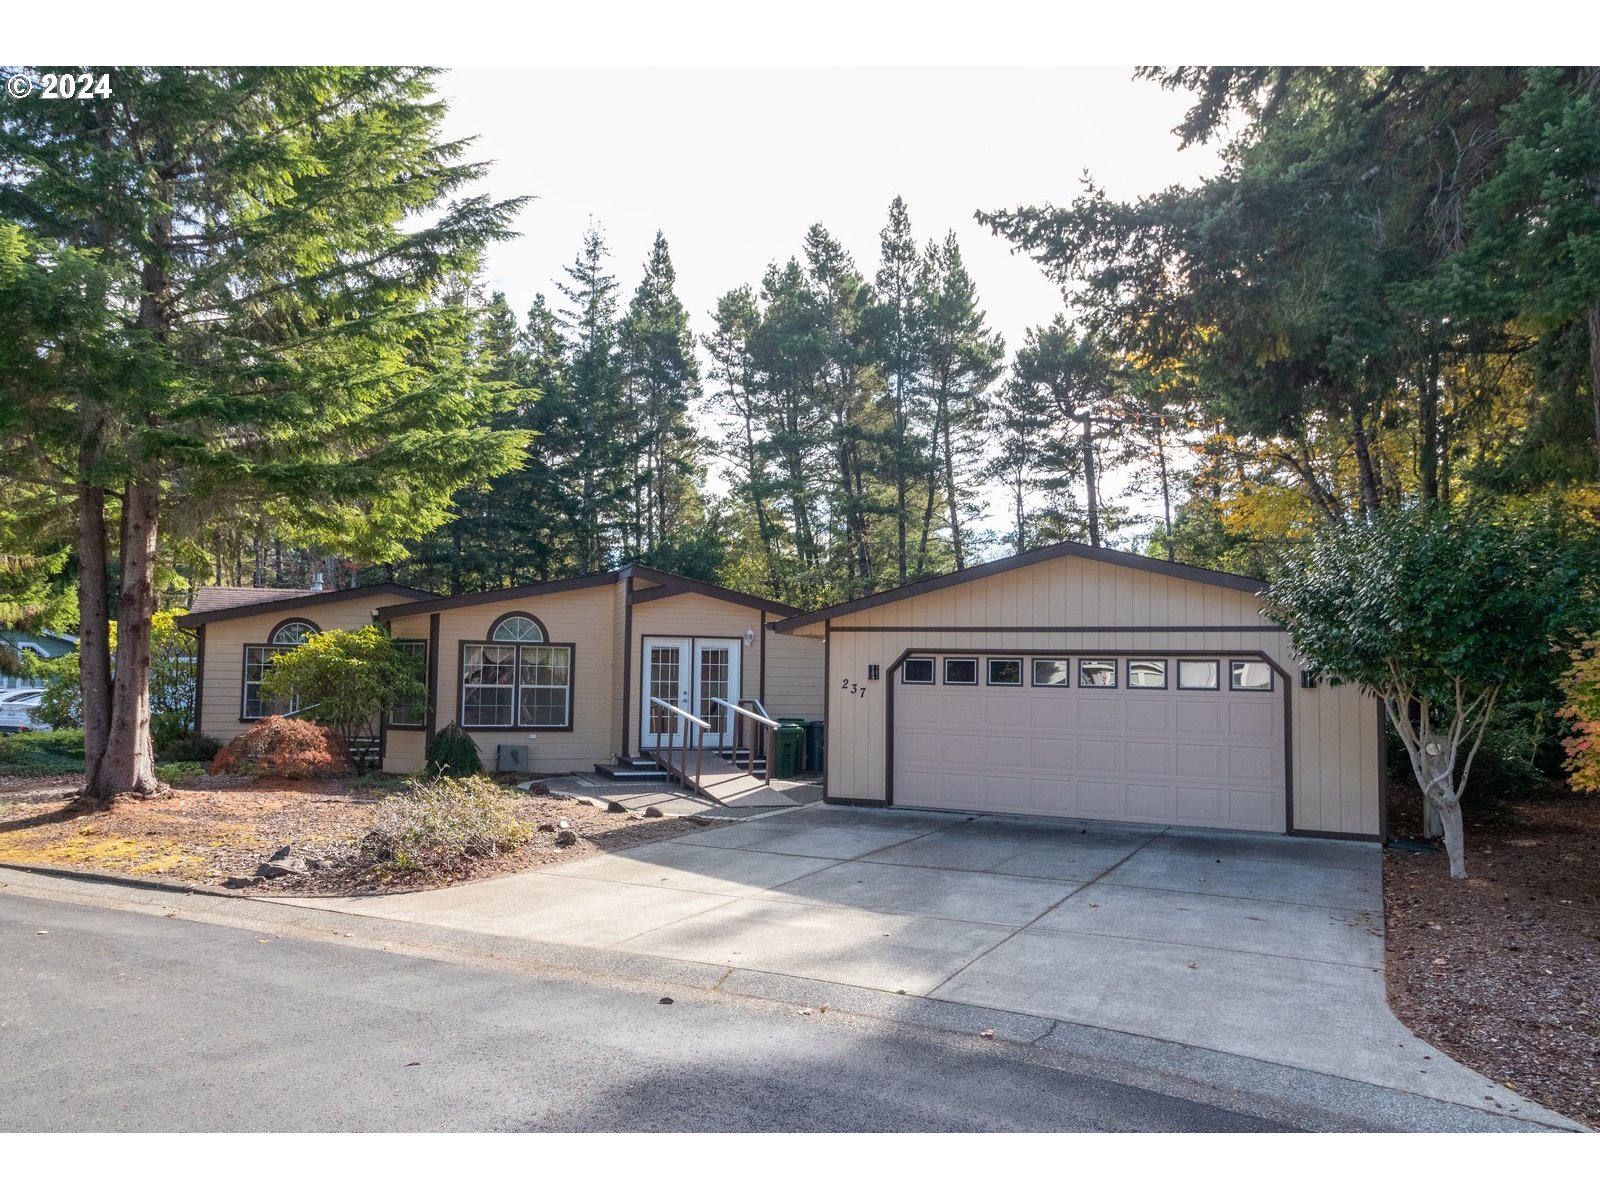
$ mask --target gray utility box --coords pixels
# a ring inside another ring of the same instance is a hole
[[[497,773],[514,773],[530,771],[531,748],[528,744],[501,743],[496,746],[496,764],[495,769]]]

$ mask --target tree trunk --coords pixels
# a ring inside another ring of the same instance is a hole
[[[1447,780],[1429,789],[1424,798],[1425,809],[1432,809],[1440,823],[1449,863],[1451,879],[1465,879],[1467,875],[1464,858],[1464,838],[1462,810],[1454,789]]]
[[[1363,517],[1378,512],[1381,504],[1363,417],[1359,410],[1353,410],[1351,440],[1357,457],[1362,511]]]
[[[959,505],[955,482],[955,472],[953,458],[952,425],[954,420],[947,415],[944,424],[944,454],[945,484],[948,495],[951,535],[955,561],[955,569],[959,571],[965,568],[965,558],[959,516]]]
[[[79,571],[78,590],[80,625],[79,659],[85,751],[85,791],[93,795],[107,744],[111,720],[112,678],[110,651],[110,621],[107,564],[108,543],[105,519],[105,496],[103,488],[79,485],[78,540]],[[87,440],[80,452],[80,462],[86,477],[96,452],[94,442]]]
[[[106,802],[121,794],[153,794],[162,788],[155,775],[150,736],[149,686],[152,655],[152,619],[156,609],[155,574],[160,482],[147,480],[128,485],[123,505],[121,575],[117,614],[118,638],[111,721],[105,752],[91,788],[85,788],[96,798]]]
[[[1165,422],[1164,417],[1157,415],[1156,442],[1160,484],[1163,502],[1163,517],[1165,536],[1165,549],[1167,561],[1174,561],[1174,548],[1172,542],[1172,508],[1167,454],[1164,431]]]
[[[1439,500],[1440,425],[1438,415],[1438,372],[1437,351],[1429,354],[1425,366],[1425,374],[1419,389],[1419,484],[1421,501],[1425,504],[1433,504]]]
[[[1600,470],[1600,298],[1590,303],[1588,310],[1588,325],[1591,377],[1591,393],[1595,424],[1597,470]]]
[[[1082,424],[1082,446],[1086,487],[1088,531],[1091,545],[1097,548],[1101,545],[1097,488],[1097,475],[1091,413],[1086,410],[1078,416]]]

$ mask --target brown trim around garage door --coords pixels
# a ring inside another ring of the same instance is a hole
[[[623,681],[621,702],[622,711],[620,755],[625,758],[631,754],[631,721],[632,645],[634,583],[631,575],[624,580],[625,591]]]
[[[1283,682],[1285,798],[1284,833],[1297,836],[1293,815],[1294,807],[1292,701],[1292,680],[1286,671],[1271,655],[1259,650],[1213,650],[1186,648],[1181,650],[1140,648],[1130,650],[1099,647],[1073,649],[1056,646],[1045,648],[987,647],[914,647],[904,650],[887,669],[885,727],[884,807],[893,806],[895,733],[894,715],[895,689],[898,670],[907,658],[916,656],[985,655],[1081,657],[1087,655],[1127,658],[1141,656],[1152,657],[1229,658],[1252,658],[1265,662]]]

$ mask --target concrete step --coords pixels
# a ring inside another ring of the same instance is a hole
[[[635,766],[612,763],[596,763],[594,769],[595,773],[609,780],[628,781],[667,781],[669,777],[666,771],[652,763],[647,766]]]

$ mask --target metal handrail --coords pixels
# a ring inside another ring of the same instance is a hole
[[[713,703],[719,704],[737,714],[744,716],[769,728],[778,729],[780,724],[762,711],[755,711],[759,706],[759,702],[747,700],[737,704],[722,698],[711,698]],[[746,703],[750,708],[740,706]]]
[[[712,727],[709,722],[689,712],[658,697],[650,697],[650,703],[662,707],[694,724],[704,730],[708,730]]]
[[[699,791],[703,763],[704,733],[712,728],[710,723],[679,707],[657,697],[650,697],[650,703],[661,708],[682,719],[682,740],[679,748],[679,764],[677,772],[680,783],[688,779],[688,758],[692,740],[695,744],[694,788]],[[673,748],[670,735],[665,755],[658,747],[652,755],[667,771],[672,772],[671,757]]]
[[[745,770],[752,778],[756,777],[755,765],[758,759],[765,757],[765,743],[766,729],[779,729],[779,723],[771,718],[758,700],[743,699],[739,705],[722,698],[712,698],[714,702],[733,714],[733,743],[729,756],[736,769],[741,750],[747,753]],[[750,722],[753,736],[749,745],[745,744],[744,723],[747,718]]]

